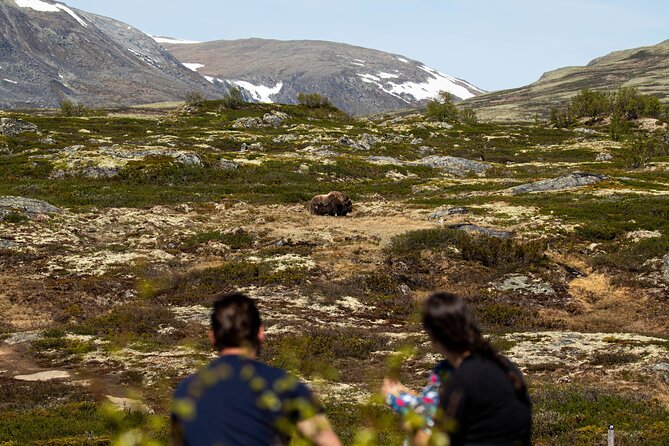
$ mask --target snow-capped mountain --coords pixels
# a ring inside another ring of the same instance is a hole
[[[467,99],[485,92],[463,80],[444,74],[417,61],[402,56],[345,44],[319,41],[285,41],[254,39],[197,43],[183,40],[161,37],[156,39],[188,68],[201,74],[214,85],[226,88],[231,84],[240,87],[248,99],[261,102],[295,103],[298,93],[318,93],[328,97],[336,106],[350,113],[358,115],[418,107],[435,97],[443,90],[450,92],[458,99]]]
[[[51,0],[0,0],[0,108],[56,107],[64,98],[92,106],[111,106],[182,100],[188,92],[197,91],[212,97],[220,95],[210,83],[184,66],[154,40],[140,31],[121,22],[79,10]]]

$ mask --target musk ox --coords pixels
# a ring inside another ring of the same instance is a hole
[[[310,207],[310,213],[314,215],[329,216],[345,216],[352,211],[352,202],[347,194],[335,191],[325,195],[317,195],[311,200]]]

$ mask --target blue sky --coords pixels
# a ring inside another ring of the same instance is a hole
[[[570,65],[584,65],[592,59],[616,50],[654,44],[669,39],[669,3],[665,0],[366,0],[249,0],[238,1],[218,0],[64,0],[68,5],[121,20],[151,34],[199,40],[235,39],[253,37],[284,39],[311,39],[343,42],[400,54],[419,60],[445,73],[465,79],[486,90],[517,87],[535,81],[543,72]]]

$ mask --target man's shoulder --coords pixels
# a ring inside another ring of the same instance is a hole
[[[198,387],[199,382],[212,384],[217,381],[230,380],[241,380],[250,382],[255,378],[261,378],[269,384],[280,393],[284,393],[293,391],[308,392],[308,387],[289,372],[281,368],[275,367],[259,361],[233,356],[224,356],[215,359],[204,368],[184,378],[176,387],[174,395],[177,398],[188,395],[193,387]]]

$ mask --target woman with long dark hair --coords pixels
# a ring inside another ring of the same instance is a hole
[[[483,336],[473,319],[472,313],[462,299],[452,294],[442,292],[431,295],[425,302],[422,315],[423,325],[431,340],[435,351],[444,355],[453,367],[453,371],[441,385],[439,410],[436,416],[433,435],[448,434],[451,446],[526,446],[531,444],[531,402],[521,372],[506,358],[497,352]]]

